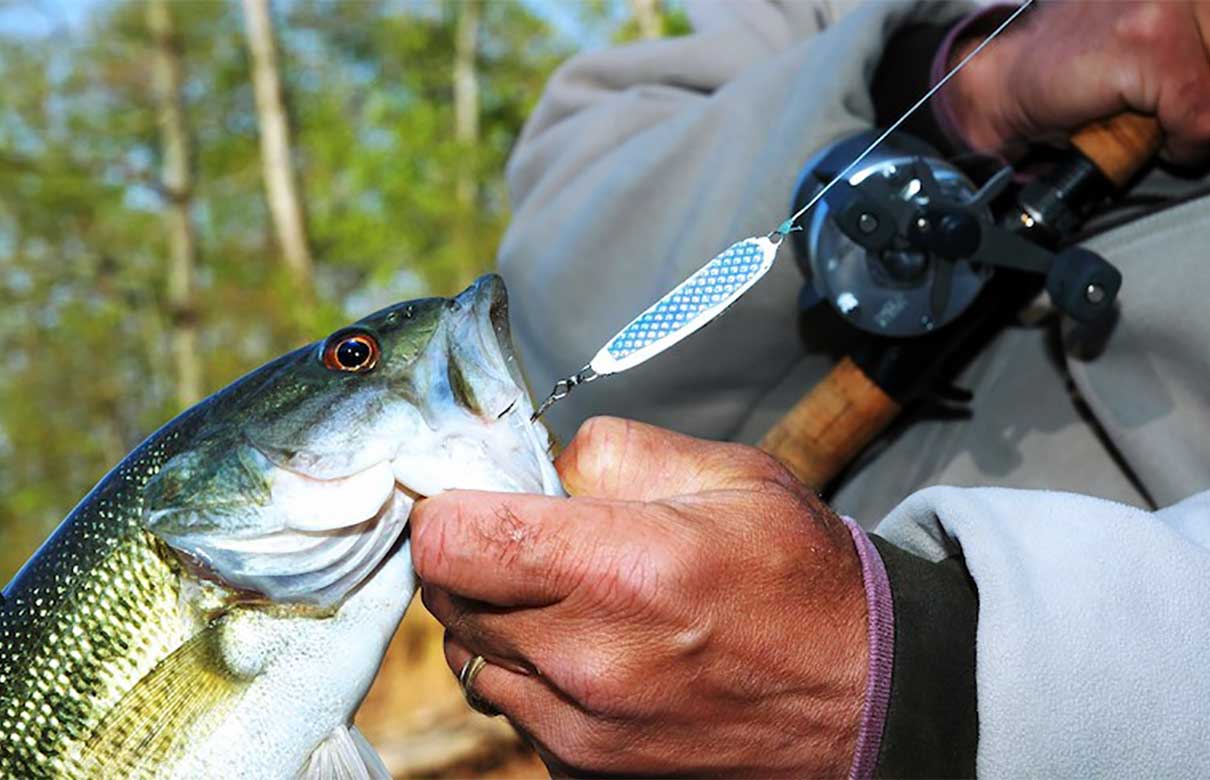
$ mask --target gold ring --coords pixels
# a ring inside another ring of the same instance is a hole
[[[467,704],[476,711],[488,716],[493,716],[501,714],[473,690],[473,686],[477,677],[488,664],[485,658],[480,655],[474,655],[464,663],[458,675],[458,681]]]

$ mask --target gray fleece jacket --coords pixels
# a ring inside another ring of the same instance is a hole
[[[1102,354],[1087,360],[1073,355],[1055,318],[1033,317],[1004,331],[959,379],[976,393],[970,420],[915,419],[838,489],[833,505],[908,551],[933,561],[961,553],[979,594],[976,656],[979,773],[991,776],[1206,776],[1210,763],[1203,744],[1210,722],[1210,523],[1210,478],[1210,278],[1210,201],[1201,198],[1114,230],[1088,243],[1124,272],[1119,321]],[[500,267],[512,292],[515,329],[533,386],[541,391],[582,364],[635,314],[735,239],[765,233],[782,220],[803,161],[831,141],[871,126],[873,116],[869,84],[889,36],[912,20],[947,21],[965,13],[966,6],[905,0],[866,3],[746,1],[691,5],[694,35],[583,54],[559,69],[529,123],[508,169],[516,218],[501,247]],[[620,414],[705,437],[753,442],[830,367],[827,333],[798,338],[796,297],[802,281],[793,258],[783,255],[777,267],[719,322],[645,366],[583,388],[549,412],[548,421],[565,441],[590,414]]]

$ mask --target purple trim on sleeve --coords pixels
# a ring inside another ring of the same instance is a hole
[[[988,34],[1017,8],[1012,4],[995,4],[972,12],[952,27],[935,54],[930,70],[929,86],[935,86],[946,74],[954,46],[957,41],[981,29]],[[955,111],[949,96],[948,89],[942,89],[933,98],[932,108],[937,124],[955,149],[972,151],[959,130]]]
[[[863,530],[851,518],[843,517],[844,521],[852,537],[860,560],[865,591],[869,624],[868,639],[869,658],[865,696],[860,726],[852,764],[848,774],[849,780],[868,780],[874,776],[890,699],[894,643],[894,616],[890,586],[885,567],[876,549]]]

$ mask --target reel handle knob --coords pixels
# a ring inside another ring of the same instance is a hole
[[[1080,246],[1072,246],[1055,256],[1046,278],[1046,289],[1056,307],[1077,321],[1087,323],[1096,321],[1112,310],[1122,283],[1122,276],[1119,270],[1097,254]]]

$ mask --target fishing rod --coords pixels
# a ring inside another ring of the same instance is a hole
[[[802,229],[797,223],[804,216],[934,95],[1030,7],[1035,0],[1024,0],[1013,12],[894,122],[858,152],[793,214],[765,236],[753,236],[732,244],[651,305],[606,342],[589,362],[577,372],[557,381],[549,394],[537,407],[531,418],[534,422],[555,403],[565,398],[578,386],[634,367],[665,351],[716,319],[758,282],[771,268],[785,237]]]
[[[1063,312],[1087,322],[1111,312],[1122,276],[1102,258],[1086,250],[1053,251],[1082,224],[1092,207],[1126,183],[1153,156],[1162,139],[1154,119],[1130,113],[1086,127],[1072,137],[1072,154],[1049,175],[1022,190],[1006,218],[993,220],[989,206],[1012,180],[1009,168],[978,189],[926,145],[905,143],[895,135],[899,127],[1034,3],[1026,0],[886,129],[837,146],[816,165],[811,189],[799,188],[793,214],[770,233],[735,242],[642,312],[611,338],[582,369],[558,381],[533,414],[534,420],[577,387],[648,361],[716,319],[769,271],[787,238],[798,244],[799,256],[825,260],[810,270],[810,285],[851,324],[870,335],[862,349],[845,358],[767,433],[760,446],[783,462],[807,484],[820,489],[897,417],[905,405],[933,386],[942,368],[962,349],[1045,287]],[[869,291],[889,287],[879,306],[870,306]]]
[[[993,192],[983,192],[944,207],[935,196],[929,206],[907,207],[902,200],[849,199],[834,206],[830,220],[865,243],[863,262],[893,241],[880,241],[863,232],[888,204],[898,205],[900,212],[883,220],[902,227],[891,234],[901,248],[928,252],[935,268],[949,268],[949,274],[920,275],[914,296],[934,311],[939,298],[947,284],[951,292],[960,273],[995,272],[942,327],[926,321],[916,333],[893,333],[896,320],[878,320],[877,301],[869,318],[858,318],[864,289],[846,290],[828,300],[852,324],[870,334],[865,344],[844,358],[767,432],[758,446],[778,458],[807,485],[821,490],[899,416],[904,407],[937,388],[941,374],[959,353],[974,351],[1044,288],[1060,311],[1082,322],[1094,322],[1110,314],[1122,276],[1102,258],[1079,246],[1053,252],[1081,227],[1094,207],[1127,185],[1158,151],[1163,137],[1156,119],[1131,112],[1086,126],[1069,138],[1071,148],[1050,172],[1021,189],[1007,213],[994,224],[983,208]],[[911,155],[886,160],[865,173],[907,168],[927,181],[934,174],[927,159]],[[866,189],[877,192],[878,177],[866,175]],[[818,256],[820,251],[801,242],[801,253]],[[1007,183],[1007,177],[992,178],[991,189]],[[904,298],[902,285],[895,292]]]

